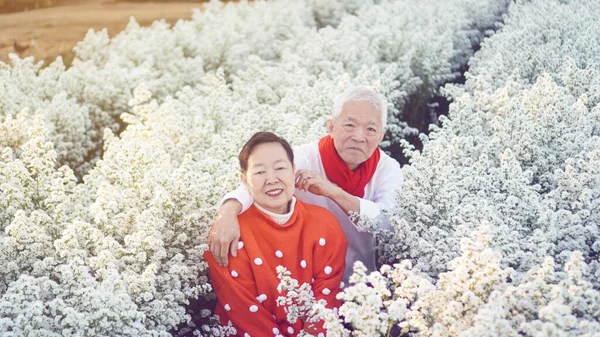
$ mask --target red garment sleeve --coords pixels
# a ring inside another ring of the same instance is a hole
[[[314,279],[313,286],[313,290],[316,300],[325,299],[327,302],[327,308],[337,308],[341,305],[341,301],[335,298],[339,292],[345,269],[345,258],[347,250],[347,241],[344,233],[336,218],[328,212],[323,215],[324,223],[326,229],[322,236],[316,237],[317,243],[315,246],[313,270]],[[326,333],[320,322],[314,327],[305,327],[306,332],[321,332]]]
[[[218,265],[213,255],[209,251],[205,251],[204,258],[209,267],[208,271],[213,287],[213,289],[217,296],[217,305],[223,309],[227,316],[226,318],[221,317],[221,324],[226,324],[227,319],[230,320],[237,331],[237,335],[246,337],[277,336],[277,335],[286,336],[284,331],[280,332],[277,324],[271,312],[264,307],[257,299],[257,291],[249,261],[248,256],[239,251],[236,258],[231,259],[228,267],[222,267]]]

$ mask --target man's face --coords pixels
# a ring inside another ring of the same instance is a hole
[[[333,139],[335,148],[342,159],[352,171],[356,168],[370,157],[383,139],[384,131],[382,127],[381,112],[376,109],[372,104],[367,101],[353,101],[344,105],[340,114],[335,120],[331,120],[327,122],[327,128],[330,135]]]

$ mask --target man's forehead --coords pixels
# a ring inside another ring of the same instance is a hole
[[[358,121],[358,119],[352,116],[345,116],[343,119],[343,121],[347,121],[356,122]],[[379,123],[380,122],[376,119],[378,118],[372,118],[368,120],[368,124],[373,124],[378,125]]]

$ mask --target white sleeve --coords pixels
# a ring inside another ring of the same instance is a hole
[[[242,204],[242,209],[240,213],[244,212],[253,204],[254,200],[252,196],[247,189],[244,184],[240,184],[237,189],[227,193],[221,200],[218,206],[220,207],[226,200],[230,199],[234,199],[238,201]]]
[[[302,146],[292,146],[293,151],[294,155],[294,164],[297,170],[304,169],[310,169],[315,170],[316,168],[311,163],[310,156],[308,153],[309,149],[309,145],[304,145]]]
[[[368,200],[363,198],[359,198],[360,206],[360,215],[373,219],[381,220],[380,227],[384,229],[391,229],[391,225],[388,219],[382,213],[382,209],[394,209],[397,196],[403,184],[403,180],[402,171],[398,162],[392,159],[388,160],[377,169],[382,171],[372,178],[375,185],[375,192],[372,200]]]

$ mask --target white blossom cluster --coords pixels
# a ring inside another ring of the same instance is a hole
[[[597,336],[600,331],[599,311],[600,307],[600,292],[585,280],[587,267],[580,252],[573,253],[562,270],[557,270],[553,259],[549,257],[541,264],[532,268],[520,278],[520,282],[514,282],[515,269],[501,267],[501,254],[490,248],[492,236],[488,226],[480,226],[467,237],[461,240],[461,255],[450,262],[448,271],[439,273],[434,281],[412,265],[408,259],[392,266],[384,265],[380,271],[367,275],[363,266],[357,262],[350,286],[337,296],[344,301],[338,312],[344,317],[342,322],[333,311],[320,306],[316,308],[318,315],[327,321],[328,336],[438,336],[443,337],[458,336],[462,337],[535,336]],[[344,325],[343,321],[353,327],[351,332]]]
[[[291,273],[284,266],[277,266],[277,277],[280,281],[277,287],[278,292],[283,295],[278,297],[276,301],[277,306],[283,307],[287,315],[287,321],[292,324],[296,323],[299,319],[304,325],[317,322],[320,318],[313,313],[313,307],[318,303],[323,306],[327,305],[326,301],[322,299],[318,301],[315,298],[311,284],[307,283],[300,284],[297,280],[291,277]],[[303,330],[298,334],[304,336],[308,336],[308,333]]]
[[[79,173],[89,170],[93,164],[88,158],[95,148],[94,137],[98,137],[92,129],[89,109],[76,100],[61,81],[65,73],[65,68],[61,60],[57,60],[48,67],[41,69],[42,63],[34,64],[33,58],[19,59],[16,55],[11,54],[12,67],[0,62],[0,124],[0,147],[7,147],[18,153],[22,145],[27,142],[28,138],[25,132],[32,118],[41,120],[48,133],[48,138],[53,144],[60,163],[68,165]]]

